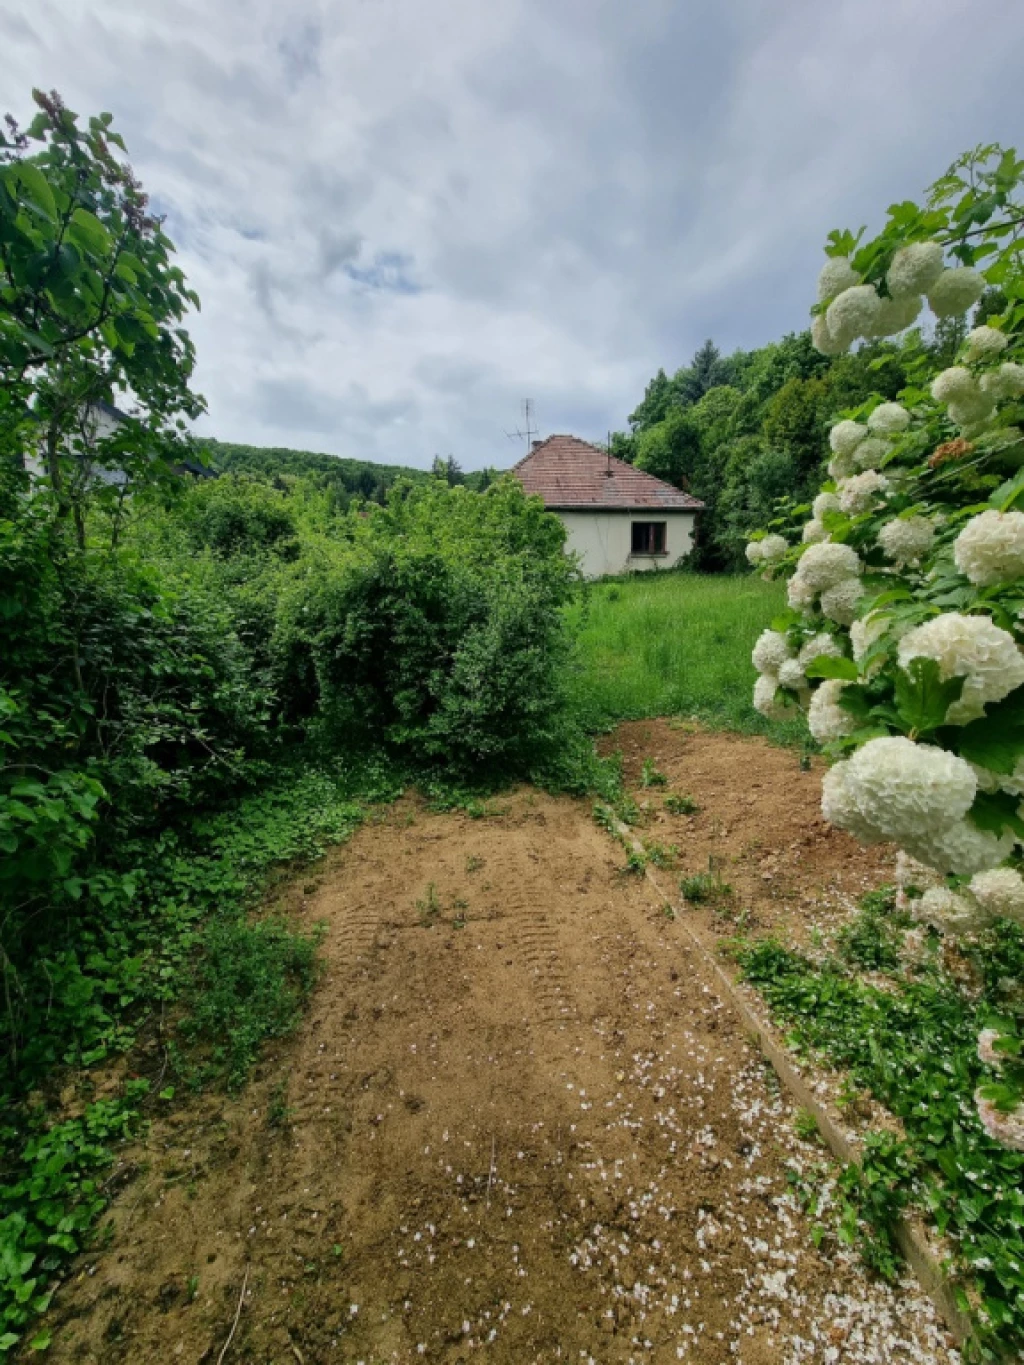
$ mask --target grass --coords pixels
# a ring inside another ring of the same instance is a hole
[[[719,728],[766,735],[785,743],[803,743],[807,729],[799,718],[783,723],[767,722],[752,709],[751,694],[756,675],[749,657],[757,636],[785,606],[785,585],[765,583],[756,577],[668,572],[643,574],[585,584],[571,610],[572,623],[578,632],[578,666],[572,683],[574,700],[585,723],[595,729],[607,728],[621,720],[667,715],[693,716]]]

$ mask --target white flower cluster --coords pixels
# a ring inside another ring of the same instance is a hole
[[[807,717],[808,727],[815,740],[823,745],[851,734],[856,727],[855,717],[840,704],[840,695],[847,683],[838,679],[827,679],[814,691],[808,709]]]
[[[985,288],[984,278],[976,271],[963,265],[945,269],[943,247],[937,242],[912,243],[896,252],[886,276],[887,295],[881,295],[873,284],[863,282],[847,257],[832,257],[825,261],[818,278],[818,302],[825,309],[814,317],[811,330],[813,344],[822,354],[835,355],[845,352],[857,338],[876,339],[900,333],[913,324],[921,310],[924,295],[936,317],[956,316],[975,305]]]
[[[784,537],[776,534],[772,534],[747,544],[745,552],[748,563],[754,566],[771,564],[781,558],[789,548],[788,543]]]
[[[1024,511],[988,509],[959,522],[956,538],[942,531],[951,519],[950,494],[959,488],[954,462],[963,461],[963,505],[979,500],[979,473],[1004,475],[1016,462],[1001,455],[998,470],[991,455],[1024,438],[999,410],[999,404],[1024,398],[1024,365],[1005,359],[1011,339],[998,327],[986,324],[970,330],[955,362],[933,378],[931,392],[964,438],[940,441],[924,467],[928,415],[887,400],[830,427],[830,484],[817,495],[797,548],[778,535],[748,545],[748,560],[759,565],[797,561],[788,583],[788,603],[803,619],[803,646],[790,645],[798,636],[765,631],[755,647],[755,705],[764,715],[783,716],[782,697],[799,700],[812,736],[824,746],[857,735],[864,724],[843,702],[848,679],[807,677],[815,656],[852,657],[861,683],[906,674],[900,685],[917,677],[916,659],[933,661],[941,681],[960,680],[960,696],[946,707],[945,726],[967,726],[1024,684],[1024,610],[1018,630],[988,591],[1024,581]],[[983,829],[970,816],[979,792],[1015,797],[1024,819],[1024,756],[1010,774],[976,766],[911,728],[902,702],[887,712],[889,729],[906,728],[910,735],[872,738],[830,769],[823,782],[822,806],[825,817],[867,843],[890,842],[932,871],[973,879],[967,888],[933,887],[918,904],[923,917],[950,932],[974,932],[997,916],[1024,922],[1024,878],[1004,865],[1018,845],[1014,831]],[[920,241],[895,252],[881,295],[844,257],[827,260],[818,279],[818,305],[811,334],[819,350],[838,355],[856,339],[891,335],[914,320],[925,298],[938,318],[962,314],[980,298],[985,283],[978,271],[957,265],[947,268],[941,244]],[[922,621],[912,602],[943,598],[957,606]],[[962,588],[946,590],[951,558],[978,597]],[[936,470],[937,501],[930,502],[928,469]],[[942,744],[958,747],[956,731],[942,731]]]
[[[874,469],[869,469],[862,473],[840,481],[838,486],[839,492],[840,509],[849,516],[855,516],[867,511],[877,504],[878,497],[890,486],[890,480]]]
[[[892,841],[920,862],[939,871],[968,875],[994,867],[1008,856],[1013,846],[1013,835],[996,836],[973,825],[967,818],[977,791],[977,778],[970,765],[958,756],[932,746],[922,745],[900,735],[869,740],[849,758],[834,765],[823,779],[822,808],[825,818],[868,843]]]
[[[986,616],[944,613],[909,631],[900,641],[898,647],[898,662],[905,670],[915,658],[933,659],[938,665],[942,681],[960,677],[965,679],[961,697],[948,708],[946,719],[949,724],[962,725],[981,717],[987,704],[1001,700],[1024,682],[1024,658],[1013,637]]]
[[[756,642],[752,654],[752,661],[759,674],[754,690],[753,703],[756,710],[769,719],[781,719],[793,714],[792,709],[776,700],[776,695],[780,687],[796,691],[804,702],[809,698],[809,689],[805,673],[804,653],[794,654],[785,635],[772,630],[765,630]]]
[[[970,893],[989,916],[1009,918],[1024,925],[1024,880],[1018,872],[1010,868],[998,867],[975,874],[969,885]]]
[[[987,586],[1024,577],[1024,513],[1015,511],[1005,512],[990,510],[973,517],[960,533],[954,545],[954,557],[958,568],[977,586]]]
[[[878,534],[878,542],[885,556],[900,566],[916,562],[929,553],[933,546],[935,538],[935,526],[929,518],[917,515],[898,517],[884,523]]]

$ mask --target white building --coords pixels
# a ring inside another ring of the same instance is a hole
[[[701,501],[571,435],[555,435],[534,443],[531,453],[512,469],[528,494],[541,496],[547,508],[558,515],[567,529],[567,550],[579,554],[583,573],[588,578],[669,567],[680,561],[692,547],[696,513],[703,509]]]

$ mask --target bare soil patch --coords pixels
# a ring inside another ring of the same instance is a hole
[[[774,932],[794,947],[806,947],[816,930],[832,930],[851,916],[860,895],[894,879],[896,852],[892,847],[867,848],[825,821],[820,811],[822,761],[815,758],[805,770],[798,751],[729,733],[705,731],[693,724],[670,719],[627,723],[602,740],[601,751],[622,753],[624,778],[645,815],[639,836],[679,847],[677,870],[682,875],[706,873],[712,866],[731,887],[734,912],[746,911],[745,927],[756,933]],[[663,804],[669,792],[692,795],[700,809],[692,816],[671,814]],[[719,934],[735,932],[735,921],[691,906],[703,927]],[[643,788],[641,778],[644,760],[650,758],[669,781],[666,787]]]
[[[822,1158],[794,1136],[789,1106],[645,881],[622,873],[623,851],[593,823],[588,804],[520,790],[486,819],[437,814],[408,797],[291,888],[290,909],[309,923],[324,922],[327,971],[300,1033],[267,1058],[256,1081],[235,1101],[208,1097],[154,1127],[145,1144],[126,1158],[137,1172],[114,1201],[111,1239],[56,1296],[50,1359],[63,1362],[217,1362],[249,1274],[228,1362],[497,1362],[746,1362],[956,1361],[957,1356],[916,1287],[871,1284],[850,1255],[823,1256],[788,1191],[785,1164]],[[648,756],[703,807],[695,818],[651,814],[697,871],[711,854],[729,861],[729,877],[766,923],[801,918],[823,888],[838,899],[882,878],[878,861],[815,824],[816,782],[792,754],[751,740],[682,732],[662,723],[624,727],[617,738],[634,778]]]

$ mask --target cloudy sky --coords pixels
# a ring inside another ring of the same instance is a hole
[[[529,395],[542,433],[565,430],[592,439],[623,426],[654,370],[680,366],[708,335],[724,350],[761,344],[805,324],[824,236],[831,227],[875,223],[891,200],[917,195],[959,152],[980,141],[1022,142],[1024,9],[1019,0],[318,0],[5,0],[0,12],[0,107],[28,120],[32,85],[58,89],[80,114],[111,110],[204,306],[190,325],[199,349],[198,387],[210,404],[200,429],[226,440],[290,446],[421,466],[450,452],[467,468],[510,464],[522,451],[506,439]]]

